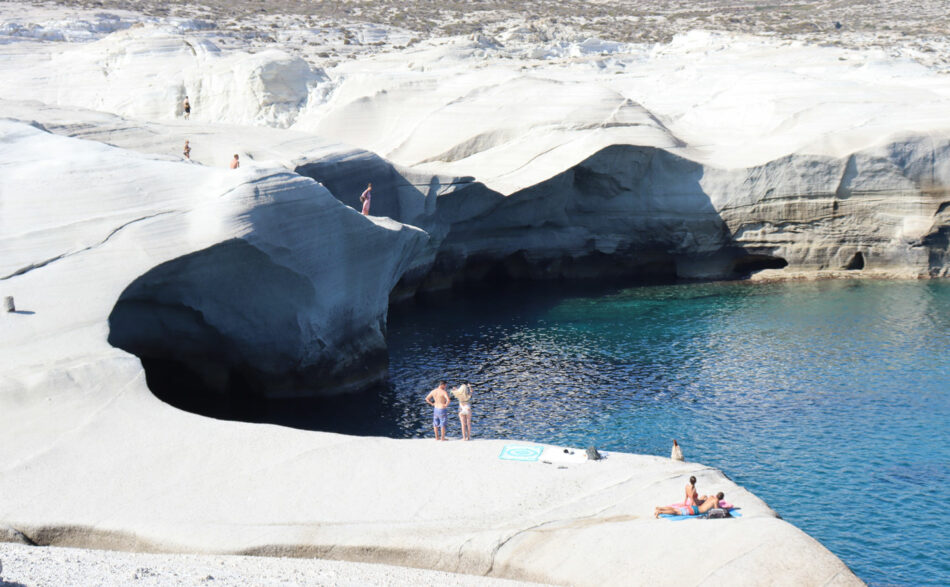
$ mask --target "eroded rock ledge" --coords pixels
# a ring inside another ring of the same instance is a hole
[[[568,463],[566,468],[498,460],[502,442],[442,443],[351,437],[203,418],[169,407],[150,394],[140,360],[109,344],[109,338],[165,357],[194,354],[196,345],[219,366],[202,373],[208,380],[243,367],[252,353],[261,352],[253,374],[285,386],[280,366],[295,361],[301,371],[343,365],[341,356],[362,357],[383,343],[385,310],[391,289],[435,249],[432,234],[394,221],[360,216],[312,180],[266,165],[235,172],[160,160],[102,144],[58,136],[24,123],[0,122],[0,155],[18,183],[4,202],[5,217],[18,229],[2,233],[4,285],[25,313],[2,315],[6,352],[0,354],[0,421],[8,435],[0,448],[1,520],[11,535],[33,543],[154,551],[320,556],[579,585],[688,582],[779,576],[798,583],[859,582],[835,556],[715,470],[655,457],[615,454],[603,462]],[[692,525],[685,541],[680,525],[652,518],[652,506],[673,500],[691,473],[743,506],[743,518]],[[716,541],[720,554],[670,574],[682,544],[698,548]],[[454,496],[461,508],[432,507],[431,494]],[[57,163],[57,174],[46,173],[49,154]],[[34,259],[56,259],[25,272]],[[126,189],[130,175],[141,189]],[[354,352],[347,344],[366,345]]]
[[[158,25],[127,30],[87,45],[14,47],[2,53],[4,117],[0,122],[1,284],[21,310],[0,316],[4,338],[0,359],[1,519],[6,540],[161,551],[315,555],[574,584],[747,582],[857,583],[839,559],[717,472],[695,464],[619,453],[600,463],[569,463],[566,469],[498,460],[501,442],[449,443],[365,439],[203,418],[173,408],[151,395],[138,357],[188,366],[216,394],[237,378],[252,381],[257,393],[276,396],[350,391],[385,377],[385,317],[389,299],[485,278],[600,278],[607,273],[644,278],[732,278],[761,273],[795,275],[839,272],[946,277],[950,176],[942,81],[899,65],[889,69],[856,52],[794,47],[766,40],[693,32],[657,49],[606,45],[563,47],[547,73],[537,58],[476,39],[425,43],[323,68],[282,52],[225,51],[196,31],[184,35]],[[844,71],[862,99],[879,81],[880,66],[891,81],[909,74],[922,103],[883,96],[886,124],[858,112],[842,125],[833,119],[853,109],[793,91],[762,97],[763,85],[795,86],[803,78],[821,89],[840,88],[835,76]],[[743,507],[741,519],[684,526],[651,519],[652,506],[674,500],[690,473]],[[389,196],[375,199],[372,219],[350,209],[367,180]],[[185,137],[201,137],[193,165],[175,158]],[[682,554],[716,543],[718,555],[682,565]],[[195,97],[195,115],[184,127],[178,109],[186,89]],[[236,172],[222,168],[236,144],[246,165]],[[452,495],[464,508],[432,507],[432,495]],[[810,73],[774,66],[801,58],[815,66]],[[696,96],[672,104],[656,96]],[[252,128],[264,122],[291,130]]]
[[[929,136],[909,138],[842,158],[793,155],[754,168],[727,170],[705,166],[658,148],[623,145],[608,146],[547,180],[509,194],[498,193],[474,178],[418,177],[366,152],[300,164],[295,171],[320,181],[343,202],[354,207],[359,188],[350,178],[370,178],[382,193],[396,195],[378,204],[379,213],[425,229],[431,235],[427,250],[402,279],[396,297],[495,276],[516,279],[739,279],[765,269],[783,269],[790,277],[833,271],[900,277],[947,277],[947,238],[950,203],[950,141]]]

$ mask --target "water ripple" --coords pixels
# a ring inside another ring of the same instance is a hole
[[[943,553],[950,545],[938,525],[950,476],[948,381],[950,374],[950,282],[834,282],[765,285],[730,284],[648,287],[567,296],[537,289],[483,294],[390,316],[391,386],[383,395],[378,421],[386,434],[407,438],[431,435],[431,423],[422,398],[440,378],[473,383],[477,397],[473,427],[476,437],[502,437],[666,455],[672,438],[679,438],[690,458],[716,466],[763,498],[786,519],[818,538],[870,584],[950,584],[950,563]]]

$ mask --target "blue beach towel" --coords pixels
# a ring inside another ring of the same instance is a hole
[[[691,515],[684,515],[660,514],[659,517],[673,521],[680,521],[690,519],[699,519],[707,517],[705,514]],[[741,514],[734,509],[730,511],[730,517],[741,517]]]
[[[503,460],[525,461],[528,462],[538,460],[544,449],[542,446],[514,445],[505,445],[500,453],[499,458]]]

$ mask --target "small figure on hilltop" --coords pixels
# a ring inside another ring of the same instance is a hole
[[[676,440],[674,438],[673,445],[671,455],[671,460],[684,461],[684,459],[682,451]]]
[[[240,166],[239,156],[238,154],[234,154],[232,160],[230,164],[230,169],[238,169]]]
[[[359,198],[362,203],[362,215],[369,215],[370,206],[372,194],[371,193],[372,187],[372,183],[368,183],[367,187]]]
[[[190,155],[191,149],[190,145],[189,140],[186,140],[184,144],[183,151],[183,155],[185,159],[190,160]]]
[[[186,120],[190,118],[191,107],[190,102],[188,96],[186,96],[183,101],[183,107],[184,117]]]
[[[471,404],[472,394],[471,387],[466,383],[464,383],[452,391],[453,394],[459,403],[459,417],[462,430],[462,439],[466,441],[471,440],[471,413],[472,415]]]
[[[426,403],[433,406],[433,425],[435,436],[437,441],[444,441],[446,428],[447,416],[447,407],[451,400],[446,390],[446,383],[443,379],[436,388],[429,392],[425,399]]]

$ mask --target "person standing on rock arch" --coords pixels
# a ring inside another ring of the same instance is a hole
[[[183,105],[182,103],[184,116],[185,120],[190,119],[191,107],[190,102],[188,96],[184,96]]]
[[[360,200],[362,203],[362,214],[368,216],[369,214],[371,199],[372,183],[368,183],[367,187],[361,195]]]

